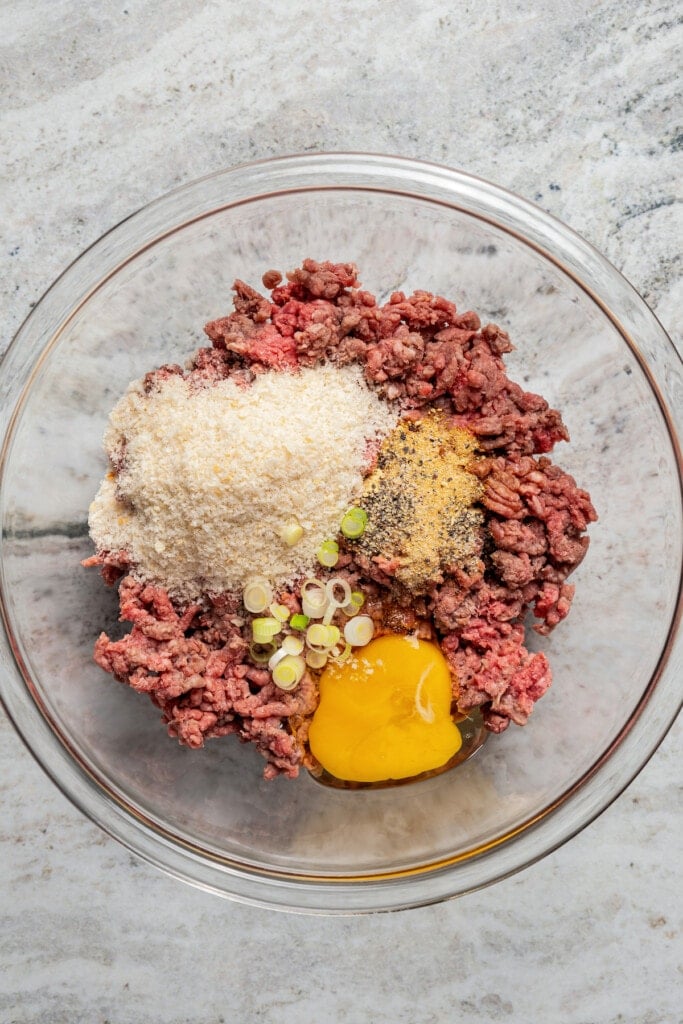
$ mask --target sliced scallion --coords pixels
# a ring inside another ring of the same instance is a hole
[[[343,535],[349,539],[357,539],[363,534],[367,526],[368,516],[366,511],[359,507],[354,506],[347,511],[342,519],[340,528]]]
[[[310,649],[306,651],[305,662],[310,668],[317,669],[323,668],[326,664],[329,656],[323,651],[317,651]]]
[[[364,595],[359,591],[352,591],[350,595],[350,599],[346,605],[341,609],[348,617],[356,615],[364,603],[365,599]]]
[[[290,610],[285,604],[271,603],[268,609],[271,615],[280,622],[285,623],[289,618],[290,614]]]
[[[270,617],[263,617],[261,618],[256,618],[252,620],[252,634],[254,642],[258,644],[266,644],[271,641],[274,636],[281,631],[282,625],[277,619]]]
[[[287,690],[291,690],[299,683],[305,672],[305,661],[302,656],[286,655],[283,659],[276,664],[273,670],[273,681],[280,689]]]
[[[368,645],[374,634],[374,624],[372,619],[368,616],[356,615],[348,620],[344,627],[344,636],[346,641],[354,647]]]
[[[280,531],[279,535],[281,539],[287,546],[292,547],[296,545],[303,536],[304,530],[296,518],[292,517],[284,524]]]
[[[276,651],[276,645],[273,640],[268,643],[264,644],[251,643],[249,650],[250,658],[257,664],[263,664],[267,663]]]
[[[304,582],[301,589],[301,600],[303,613],[310,618],[319,618],[323,616],[328,603],[324,585],[318,579],[312,578]]]
[[[309,647],[319,650],[325,650],[333,645],[328,642],[328,627],[320,623],[314,623],[307,628],[306,635],[306,642]]]
[[[243,602],[246,609],[253,614],[257,614],[267,609],[273,598],[272,589],[267,579],[263,577],[256,577],[248,582],[245,587],[243,593]]]
[[[275,650],[271,656],[268,662],[268,668],[272,671],[280,661],[287,657],[288,652],[281,647]]]
[[[343,664],[348,661],[352,654],[352,646],[347,642],[342,647],[339,643],[333,647],[330,655],[336,664]]]
[[[349,603],[352,597],[352,593],[349,583],[344,579],[340,577],[334,577],[327,582],[325,586],[325,592],[329,602],[341,607]]]
[[[332,647],[339,642],[341,637],[341,633],[338,627],[333,625],[327,625],[327,646]]]
[[[328,626],[332,621],[337,609],[342,608],[350,601],[351,594],[351,590],[347,581],[339,577],[335,577],[327,582],[325,586],[325,592],[329,603],[323,617],[323,623]]]
[[[328,652],[340,639],[341,633],[338,627],[321,623],[315,623],[308,627],[306,634],[306,642],[307,646],[315,650]]]
[[[304,649],[304,642],[302,638],[290,634],[285,637],[282,643],[281,650],[290,655],[298,655],[302,653]]]
[[[299,630],[305,630],[311,620],[308,615],[297,613],[290,618],[289,624],[292,629]]]
[[[339,547],[337,542],[328,538],[322,542],[316,553],[317,558],[320,564],[328,568],[333,567],[337,563],[339,555]]]

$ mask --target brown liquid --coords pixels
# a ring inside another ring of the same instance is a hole
[[[481,714],[475,709],[467,717],[455,722],[462,736],[462,745],[449,761],[442,766],[407,778],[385,780],[377,782],[363,782],[343,780],[334,777],[324,769],[309,772],[318,783],[332,788],[348,790],[365,790],[397,787],[437,776],[465,762],[477,752],[486,740],[488,733],[484,726]]]

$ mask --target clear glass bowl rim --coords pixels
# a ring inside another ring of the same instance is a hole
[[[537,206],[498,186],[460,170],[397,156],[342,152],[293,155],[258,161],[215,172],[175,189],[126,218],[82,253],[46,291],[17,333],[0,366],[0,488],[13,426],[37,368],[75,311],[118,268],[161,237],[216,210],[286,192],[347,189],[386,192],[443,204],[500,227],[568,273],[619,330],[646,374],[669,430],[683,491],[683,462],[679,440],[683,431],[682,360],[656,317],[626,279],[587,241]],[[217,894],[264,907],[315,913],[351,913],[400,909],[437,902],[484,887],[532,864],[577,834],[617,798],[650,759],[678,714],[683,698],[683,640],[680,629],[683,601],[679,572],[679,598],[665,648],[637,708],[620,733],[585,774],[533,819],[488,847],[400,873],[330,879],[263,870],[208,855],[206,851],[181,842],[120,799],[80,761],[51,719],[21,659],[0,597],[4,630],[0,635],[0,701],[28,749],[59,789],[91,820],[133,852],[173,876]]]

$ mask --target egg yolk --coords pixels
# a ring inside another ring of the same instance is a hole
[[[452,687],[450,671],[444,656],[435,644],[410,636],[388,635],[377,639],[358,651],[344,664],[328,665],[319,680],[320,702],[310,726],[309,741],[311,751],[326,771],[338,779],[353,782],[375,782],[408,778],[444,766],[460,748],[463,739],[451,717]]]

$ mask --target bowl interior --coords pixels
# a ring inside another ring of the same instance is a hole
[[[474,214],[419,197],[348,188],[298,191],[214,209],[154,240],[106,278],[82,300],[56,337],[45,336],[46,349],[16,419],[7,449],[3,483],[2,593],[14,645],[51,725],[101,786],[172,840],[242,864],[319,877],[366,877],[472,855],[509,836],[552,806],[591,769],[633,716],[657,667],[675,609],[682,535],[678,474],[667,425],[646,372],[627,340],[584,286],[522,239]],[[380,296],[421,287],[440,293],[507,329],[518,349],[508,358],[509,375],[561,409],[573,439],[552,457],[590,491],[601,520],[592,527],[589,554],[573,578],[578,590],[571,615],[549,639],[531,642],[547,652],[554,670],[554,685],[538,705],[527,727],[493,737],[470,762],[440,777],[396,789],[350,792],[325,789],[308,777],[264,783],[261,758],[232,738],[210,741],[202,752],[183,749],[167,738],[155,707],[102,673],[92,661],[92,645],[100,630],[116,631],[117,602],[94,570],[82,570],[78,561],[92,552],[85,526],[88,506],[106,467],[101,442],[108,412],[130,381],[162,362],[182,362],[203,342],[202,323],[229,312],[234,277],[258,286],[266,268],[293,269],[305,256],[357,262],[364,286]]]

